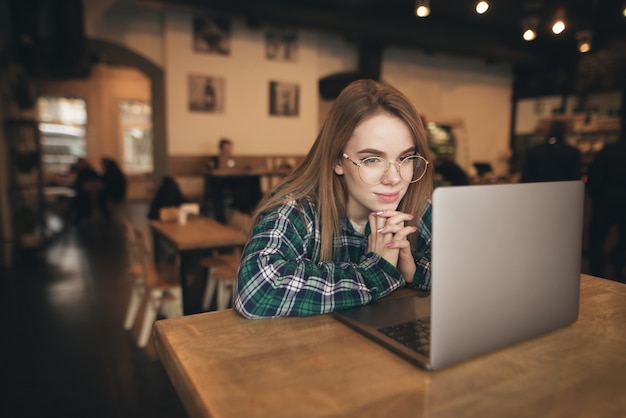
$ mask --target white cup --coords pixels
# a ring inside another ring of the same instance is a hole
[[[178,213],[178,223],[181,225],[185,225],[187,222],[187,212],[184,210],[179,210]]]

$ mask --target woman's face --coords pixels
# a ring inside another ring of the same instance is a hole
[[[374,185],[365,183],[359,176],[358,167],[349,160],[342,157],[337,163],[334,170],[337,175],[343,175],[348,190],[347,215],[350,220],[359,224],[366,223],[369,213],[384,210],[396,210],[410,184],[401,178],[396,165],[392,164],[386,172],[380,179],[380,183]],[[354,162],[359,163],[365,158],[374,156],[383,158],[388,161],[397,161],[403,157],[416,153],[413,138],[407,125],[400,118],[386,114],[378,114],[365,120],[356,127],[343,152],[349,156]]]

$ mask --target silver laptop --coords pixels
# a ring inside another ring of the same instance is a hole
[[[576,321],[578,315],[582,241],[584,185],[579,181],[540,183],[439,187],[433,193],[432,285],[430,294],[380,300],[365,306],[335,312],[334,317],[418,365],[429,370],[437,370],[564,327]],[[420,338],[428,341],[414,341],[415,330]]]

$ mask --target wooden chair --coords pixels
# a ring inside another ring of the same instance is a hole
[[[167,318],[182,316],[182,292],[177,274],[178,268],[177,264],[155,265],[147,234],[142,228],[130,226],[130,232],[129,246],[136,252],[139,263],[139,270],[135,270],[136,273],[141,272],[135,278],[125,320],[125,328],[130,329],[134,324],[142,299],[145,305],[142,322],[137,343],[139,347],[145,347],[149,340],[153,324],[159,314]]]
[[[208,269],[207,274],[207,283],[203,297],[202,306],[203,310],[207,311],[217,290],[216,310],[226,309],[232,301],[233,293],[241,256],[241,249],[237,248],[231,253],[221,254],[216,251],[212,255],[201,260],[201,265]],[[228,225],[248,235],[250,231],[250,216],[236,211],[230,217]]]
[[[144,279],[144,270],[143,265],[136,240],[136,236],[133,225],[127,220],[122,221],[126,240],[127,268],[127,273],[132,283],[130,297],[125,316],[124,325],[124,329],[128,330],[132,329],[134,323],[141,303],[144,297],[145,289],[143,285]]]

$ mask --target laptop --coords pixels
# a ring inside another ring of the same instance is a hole
[[[438,370],[562,328],[575,322],[578,316],[582,240],[584,185],[579,181],[439,187],[433,192],[433,231],[430,294],[383,299],[364,306],[334,312],[334,317],[417,365],[428,370]],[[430,338],[424,346],[407,338],[407,326],[412,335],[422,321],[427,330],[418,332]]]

